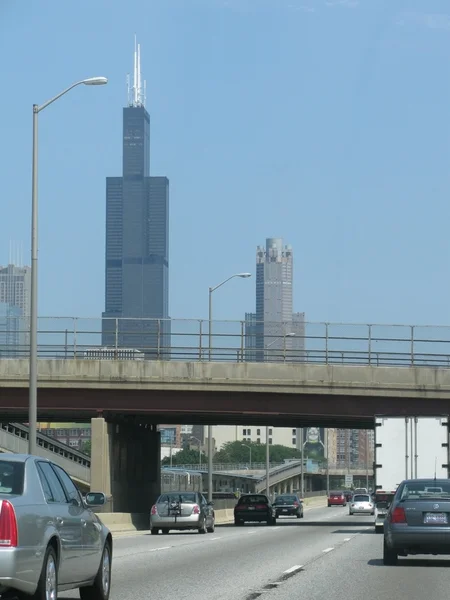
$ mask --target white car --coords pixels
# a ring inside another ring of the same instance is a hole
[[[375,506],[369,494],[355,494],[352,499],[349,505],[349,515],[360,514],[370,514],[374,516]]]
[[[391,491],[377,490],[374,496],[375,512],[375,517],[374,524],[376,533],[383,533],[384,529],[384,521],[386,517],[389,507],[395,495],[395,491]]]

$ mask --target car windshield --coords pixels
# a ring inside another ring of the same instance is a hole
[[[20,462],[6,461],[0,460],[0,495],[22,495],[24,487],[24,463]]]
[[[253,495],[251,496],[242,496],[239,500],[239,504],[251,504],[268,503],[268,500],[266,496],[262,495]]]
[[[164,503],[179,502],[183,504],[196,504],[196,497],[195,493],[172,493],[170,494],[166,494],[161,496],[158,503],[162,504]]]
[[[421,481],[413,481],[404,483],[399,495],[400,501],[411,500],[426,500],[445,499],[450,500],[450,481],[446,480],[425,480]]]
[[[343,495],[343,492],[341,491],[331,491],[330,494],[330,496],[339,496]]]
[[[370,502],[370,497],[369,495],[361,494],[360,495],[356,495],[353,497],[353,501],[356,502]]]
[[[297,500],[296,496],[292,495],[288,495],[284,496],[280,496],[276,498],[275,503],[275,504],[288,503],[292,503],[296,501],[298,501]]]

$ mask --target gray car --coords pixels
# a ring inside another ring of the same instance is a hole
[[[112,535],[89,507],[103,505],[107,499],[103,493],[88,493],[84,499],[67,473],[59,466],[45,459],[30,455],[2,454],[0,460],[0,593],[24,599],[31,597],[36,600],[56,600],[58,592],[79,588],[81,600],[108,600],[110,592],[112,553]]]
[[[385,565],[396,565],[400,556],[421,554],[442,555],[450,555],[450,479],[413,479],[403,481],[397,490],[384,522],[383,561]]]
[[[214,532],[215,528],[215,515],[212,502],[208,502],[200,492],[175,491],[162,494],[158,499],[151,509],[150,522],[151,534],[158,534],[161,529],[163,534],[168,534],[170,530],[187,530],[192,529],[196,530],[200,533]]]

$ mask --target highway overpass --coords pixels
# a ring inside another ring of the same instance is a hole
[[[450,369],[427,367],[388,367],[275,363],[236,363],[112,360],[60,360],[40,359],[38,364],[39,380],[38,414],[41,421],[85,421],[100,415],[109,421],[155,424],[159,423],[266,424],[277,426],[308,426],[372,428],[374,415],[437,415],[450,413]],[[24,359],[0,360],[0,410],[12,421],[25,420],[28,408],[28,361]]]

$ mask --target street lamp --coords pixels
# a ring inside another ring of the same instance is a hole
[[[249,467],[251,471],[252,463],[252,450],[251,446],[250,446],[246,444],[242,443],[241,445],[244,447],[248,448],[249,450],[250,455],[249,460]]]
[[[33,132],[32,155],[32,194],[31,237],[31,279],[30,302],[30,345],[29,368],[29,415],[28,419],[29,433],[29,439],[28,450],[29,454],[35,454],[37,445],[37,335],[38,331],[37,316],[37,278],[38,256],[38,114],[48,106],[79,85],[105,85],[109,80],[105,77],[93,77],[76,82],[40,106],[36,104],[33,105]]]
[[[266,350],[269,348],[278,341],[282,339],[284,340],[284,350],[283,348],[284,354],[284,360],[286,357],[286,338],[289,337],[294,337],[296,334],[294,332],[290,332],[283,335],[285,336],[280,336],[276,338],[266,346]]]
[[[229,277],[214,287],[209,287],[209,314],[208,321],[209,319],[208,338],[208,360],[211,361],[212,343],[212,293],[219,288],[232,279],[237,277],[242,278],[247,278],[251,277],[251,273],[237,273]],[[208,501],[212,502],[212,481],[213,461],[212,426],[208,424]]]
[[[199,465],[200,469],[198,470],[201,470],[202,462],[201,453],[201,449],[202,443],[200,439],[194,436],[191,436],[190,439],[198,442],[199,454]]]

